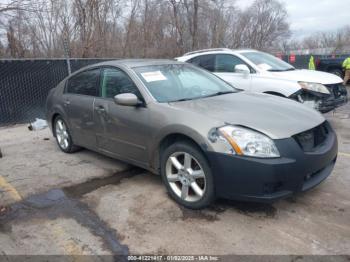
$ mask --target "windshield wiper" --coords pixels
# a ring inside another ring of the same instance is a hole
[[[233,91],[218,91],[218,92],[205,96],[202,98],[206,97],[210,97],[222,95],[233,93],[236,93]]]
[[[174,100],[168,101],[168,103],[177,102],[187,101],[192,100],[204,98],[215,96],[227,94],[232,93],[236,93],[233,91],[220,91],[209,95],[196,97],[189,98],[185,98]]]
[[[183,98],[181,99],[168,101],[168,103],[177,102],[187,101],[199,98],[201,97],[195,97],[193,98]]]

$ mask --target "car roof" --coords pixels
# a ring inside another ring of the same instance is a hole
[[[130,68],[146,66],[158,65],[169,64],[184,64],[183,62],[179,62],[175,60],[165,59],[122,59],[118,60],[114,60],[98,63],[90,66],[125,66]]]
[[[198,50],[186,53],[182,56],[181,57],[191,58],[194,57],[201,55],[210,54],[223,54],[227,53],[232,54],[239,54],[249,52],[259,52],[258,50],[252,49],[238,49],[220,48],[214,48],[210,49],[206,49]],[[179,57],[178,57],[176,58],[181,58]]]

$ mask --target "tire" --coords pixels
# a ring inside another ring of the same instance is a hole
[[[80,148],[74,144],[67,125],[66,123],[61,116],[57,116],[54,120],[54,123],[53,128],[56,141],[59,147],[63,152],[68,153],[73,153],[79,150]]]
[[[185,142],[176,142],[164,150],[161,155],[161,176],[169,194],[177,203],[191,209],[201,209],[210,205],[215,199],[214,182],[212,172],[207,160],[199,149],[193,144]],[[187,161],[185,164],[185,158]]]

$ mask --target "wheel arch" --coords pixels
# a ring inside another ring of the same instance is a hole
[[[65,121],[68,128],[70,128],[70,124],[68,120],[69,120],[68,116],[67,116],[65,111],[63,107],[60,105],[58,104],[53,107],[52,108],[47,115],[47,120],[49,124],[53,134],[55,135],[54,132],[54,123],[55,119],[59,116]]]
[[[53,136],[56,137],[54,126],[54,122],[57,117],[62,115],[60,115],[60,114],[56,112],[56,113],[53,114],[50,120],[50,125],[52,129]]]
[[[203,139],[185,132],[181,132],[175,131],[174,132],[170,132],[165,134],[160,138],[156,144],[156,146],[153,151],[152,158],[152,166],[155,173],[159,174],[160,172],[160,159],[162,151],[163,151],[168,147],[173,144],[177,142],[182,141],[186,142],[196,147],[201,152],[202,152],[204,157],[207,158],[205,152],[207,150],[208,146],[207,142]]]

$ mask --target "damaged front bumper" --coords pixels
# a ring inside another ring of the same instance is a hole
[[[322,113],[326,113],[335,109],[336,108],[345,104],[348,102],[347,92],[346,87],[342,84],[334,84],[330,85],[325,85],[331,94],[326,94],[315,92],[308,90],[302,89],[295,93],[290,96],[290,98],[302,103],[319,111]]]

